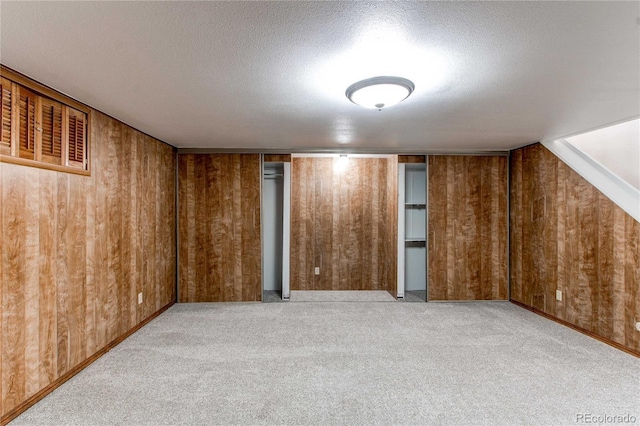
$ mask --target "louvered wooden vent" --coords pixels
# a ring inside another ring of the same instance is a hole
[[[19,107],[19,114],[18,118],[20,157],[28,159],[35,159],[35,133],[36,99],[36,95],[23,87],[19,87],[18,91],[19,95],[19,99],[18,103]]]
[[[62,109],[62,105],[55,101],[48,99],[42,99],[42,161],[54,164],[63,164],[62,151],[62,128],[63,124]]]
[[[83,163],[85,158],[85,120],[83,114],[77,111],[69,110],[69,163]]]
[[[84,174],[88,174],[89,165],[88,152],[88,118],[90,110],[82,105],[3,67],[0,79],[0,104],[2,108],[2,119],[0,131],[0,161]]]
[[[11,134],[12,112],[12,102],[13,96],[12,87],[13,83],[6,79],[0,77],[0,94],[1,116],[0,143],[0,154],[6,155],[10,155],[11,151]]]

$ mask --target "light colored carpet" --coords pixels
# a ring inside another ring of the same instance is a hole
[[[575,425],[579,414],[640,416],[640,360],[509,303],[307,303],[219,304],[177,304],[16,419],[15,425],[262,425],[267,424],[320,425]]]
[[[413,291],[406,291],[406,289],[404,293],[404,297],[403,301],[408,302],[422,302],[422,303],[426,302],[426,291],[419,290]]]
[[[293,302],[393,302],[397,300],[388,292],[382,290],[378,291],[354,290],[330,291],[325,290],[321,291],[306,291],[296,290],[290,292],[290,301]]]
[[[267,303],[278,303],[283,302],[282,296],[280,291],[266,290],[264,291],[263,292],[263,297],[262,302]]]

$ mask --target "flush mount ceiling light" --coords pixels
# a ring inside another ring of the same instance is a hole
[[[415,87],[412,81],[404,78],[388,76],[380,76],[359,81],[349,86],[346,91],[345,94],[350,101],[365,108],[376,109],[380,110],[396,104],[407,98],[413,91]]]

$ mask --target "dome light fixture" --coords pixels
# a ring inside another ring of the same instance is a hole
[[[407,98],[415,89],[413,82],[405,78],[389,76],[379,76],[359,81],[349,86],[345,93],[346,97],[353,103],[369,109],[376,109],[380,110],[396,104]]]

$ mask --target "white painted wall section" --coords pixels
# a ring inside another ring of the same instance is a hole
[[[640,118],[567,138],[565,140],[605,167],[635,188],[640,190]]]

